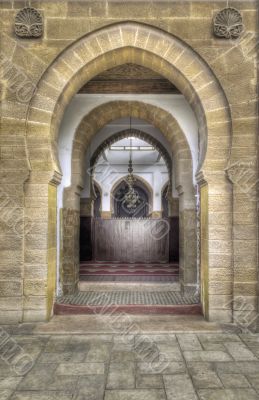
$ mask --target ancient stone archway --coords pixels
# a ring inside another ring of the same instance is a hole
[[[218,285],[218,277],[212,274],[211,265],[214,271],[222,268],[218,250],[220,245],[221,250],[228,259],[232,259],[231,240],[232,236],[231,219],[232,212],[231,193],[225,174],[231,142],[231,132],[229,108],[225,95],[217,79],[208,66],[196,52],[178,38],[148,25],[130,22],[125,22],[106,27],[83,37],[67,48],[51,65],[42,76],[31,102],[27,117],[27,147],[31,170],[30,177],[26,186],[26,194],[34,189],[40,183],[46,199],[43,206],[48,214],[48,236],[45,230],[40,231],[41,247],[41,256],[47,271],[45,278],[47,289],[47,297],[46,308],[41,308],[41,314],[47,317],[51,314],[54,287],[53,282],[55,270],[55,243],[54,236],[56,228],[52,215],[56,202],[56,186],[60,181],[60,173],[57,152],[57,139],[60,121],[71,98],[85,82],[98,73],[114,66],[129,62],[146,66],[159,73],[174,83],[184,95],[196,114],[199,125],[201,152],[200,163],[202,170],[198,177],[201,184],[201,209],[202,231],[201,246],[202,250],[201,267],[203,272],[202,295],[205,315],[212,320],[217,319],[218,314],[209,303],[215,292],[208,290]],[[222,201],[229,212],[229,224],[224,221],[225,229],[223,236],[211,230],[208,237],[208,226],[213,224],[211,214],[213,210],[213,221],[217,220],[218,206]],[[39,134],[45,138],[41,160],[35,159],[34,150],[38,143]],[[222,309],[220,316],[224,315],[226,321],[232,318],[228,310]],[[27,254],[30,254],[30,240],[25,243]],[[232,288],[230,284],[226,294],[232,297]],[[218,136],[219,130],[223,139],[219,145]],[[233,268],[231,262],[229,268]]]
[[[85,171],[83,159],[87,148],[92,138],[100,129],[113,120],[129,116],[142,119],[148,122],[161,131],[170,144],[175,158],[175,165],[174,165],[176,181],[176,186],[180,185],[179,180],[180,172],[177,168],[181,168],[181,174],[188,175],[190,180],[188,184],[192,182],[192,158],[189,146],[182,130],[176,120],[170,113],[163,109],[148,103],[136,101],[114,101],[103,104],[97,107],[84,117],[78,126],[73,143],[72,158],[71,186],[76,187],[82,187],[83,185]]]
[[[127,117],[139,118],[148,122],[161,131],[170,144],[170,149],[173,155],[173,165],[175,180],[175,185],[179,193],[180,199],[180,219],[181,223],[180,246],[180,280],[183,288],[190,286],[193,287],[197,285],[196,236],[196,213],[195,194],[193,184],[193,179],[192,158],[189,146],[182,130],[173,116],[165,110],[153,105],[147,103],[136,101],[111,101],[95,108],[84,117],[78,126],[73,143],[71,166],[71,183],[70,187],[65,188],[63,200],[64,210],[63,214],[65,217],[63,223],[64,228],[66,227],[66,218],[69,208],[69,214],[74,213],[76,222],[79,211],[79,194],[84,185],[86,170],[84,161],[87,148],[93,136],[108,123],[116,119]],[[76,241],[72,240],[75,246],[71,247],[71,236],[66,237],[66,229],[64,229],[63,243],[64,251],[62,252],[63,258],[61,276],[63,290],[67,293],[73,292],[77,286],[79,278],[78,253],[79,249]],[[167,152],[161,146],[158,142],[157,145],[163,153]],[[171,160],[168,154],[168,166],[171,170]],[[91,199],[88,208],[88,213],[91,213]],[[78,237],[75,228],[73,237]],[[74,251],[74,256],[70,256]]]
[[[93,76],[115,65],[131,62],[149,67],[172,81],[184,95],[194,110],[200,125],[200,139],[203,149],[213,144],[213,138],[207,143],[207,128],[220,120],[222,124],[221,129],[226,129],[229,133],[229,113],[226,98],[217,80],[205,62],[190,48],[177,38],[153,27],[136,23],[122,23],[107,27],[84,37],[73,44],[51,65],[43,75],[38,85],[36,93],[31,102],[28,114],[28,132],[34,129],[34,122],[42,122],[42,129],[49,132],[52,145],[50,149],[53,166],[58,174],[58,162],[55,141],[57,137],[59,124],[66,106],[72,97],[83,84]],[[27,139],[28,150],[33,142],[33,135],[28,134]],[[204,151],[201,160],[206,156]],[[230,143],[226,143],[227,151]]]

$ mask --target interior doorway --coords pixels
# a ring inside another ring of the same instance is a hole
[[[171,159],[170,154],[163,150],[163,146],[158,147],[153,139],[151,144],[140,138],[141,131],[131,130],[123,131],[106,141],[106,146],[101,145],[101,150],[96,149],[91,171],[90,182],[92,197],[91,218],[81,214],[80,247],[80,255],[81,263],[90,260],[100,262],[132,262],[145,263],[152,262],[161,263],[170,262],[170,256],[177,262],[178,248],[174,255],[169,249],[169,243],[172,238],[172,231],[174,236],[179,236],[178,225],[173,226],[170,220],[167,194],[165,192],[165,187],[170,191],[169,184],[172,174]],[[86,255],[84,242],[89,242],[89,234],[91,230],[91,248]],[[82,196],[81,205],[84,210],[85,200]],[[163,216],[163,207],[167,208],[167,215]]]
[[[188,142],[179,125],[170,113],[164,113],[163,109],[135,102],[111,102],[100,106],[87,115],[78,127],[78,135],[82,135],[86,127],[92,130],[92,124],[99,118],[102,124],[83,151],[80,138],[74,140],[75,155],[81,163],[75,160],[74,178],[81,177],[78,183],[80,203],[79,211],[80,219],[80,237],[79,256],[80,262],[77,285],[80,291],[89,292],[94,288],[98,293],[104,289],[115,290],[115,298],[119,287],[124,294],[141,289],[163,294],[156,306],[176,306],[184,304],[199,305],[199,295],[197,291],[196,268],[196,237],[195,222],[196,214],[195,191],[193,179],[193,160]],[[108,71],[81,89],[78,100],[91,99],[85,93],[92,90],[103,90],[103,83],[112,76],[117,80],[123,69],[134,75],[141,71],[141,77],[148,76],[145,84],[150,84],[152,79],[159,80],[144,68],[130,64],[120,68]],[[169,85],[166,89],[172,92],[174,101],[182,103],[185,116],[195,139],[195,123],[186,104],[177,89]],[[175,134],[172,143],[168,132],[169,125]],[[131,79],[129,90],[136,88],[136,82]],[[159,104],[161,96],[155,94],[154,98]],[[116,89],[125,84],[116,82]],[[171,298],[168,304],[164,296]],[[149,301],[145,299],[146,306],[150,306]],[[194,150],[197,143],[193,140]],[[140,118],[140,109],[144,118]],[[185,242],[188,234],[188,246]],[[108,94],[113,98],[118,95]],[[172,293],[176,300],[170,297]],[[195,223],[189,224],[189,220]]]
[[[173,199],[172,180],[173,172],[171,155],[157,138],[151,138],[139,130],[132,128],[111,136],[93,152],[89,179],[92,196],[92,217],[90,218],[81,214],[80,240],[81,246],[80,282],[79,287],[83,294],[73,296],[74,302],[88,302],[91,293],[91,299],[94,303],[87,311],[99,312],[100,306],[98,302],[104,296],[109,305],[113,309],[137,313],[147,312],[158,313],[164,312],[168,313],[183,312],[200,313],[198,297],[194,294],[188,295],[181,293],[179,267],[179,199],[174,192],[175,199],[170,203],[169,198]],[[91,231],[91,250],[87,260],[82,252],[84,241],[89,242],[89,231]],[[82,196],[81,201],[82,211],[86,200]],[[127,125],[128,117],[123,123]],[[94,293],[98,299],[96,304]]]

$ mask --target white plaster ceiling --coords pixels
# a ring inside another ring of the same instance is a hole
[[[157,150],[153,148],[146,142],[137,138],[125,138],[114,143],[110,148],[105,150],[104,154],[98,159],[98,164],[107,162],[111,165],[127,165],[130,157],[130,152],[132,155],[133,166],[138,164],[145,165],[149,166],[158,164],[165,165],[164,161]],[[153,150],[148,150],[151,148]]]

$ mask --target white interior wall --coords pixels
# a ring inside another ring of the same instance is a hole
[[[70,185],[71,177],[71,159],[73,139],[76,129],[83,117],[96,107],[107,102],[119,100],[123,101],[141,101],[164,109],[172,114],[179,124],[185,134],[191,150],[193,160],[194,174],[198,164],[198,125],[194,113],[185,99],[182,95],[174,94],[161,94],[157,95],[145,94],[77,94],[73,99],[67,109],[61,124],[59,138],[59,157],[61,168],[63,175],[62,181],[58,189],[58,208],[62,207],[63,188]],[[114,124],[111,124],[99,132],[95,137],[89,150],[90,153],[107,137],[122,129],[117,126],[118,130],[114,131]],[[168,143],[158,130],[148,124],[144,124],[149,133],[157,137],[169,149]],[[137,124],[132,123],[132,128],[139,129],[139,120]],[[129,128],[128,124],[126,124],[124,129]]]
[[[153,193],[152,206],[153,204],[152,211],[162,211],[162,202],[161,195],[162,189],[167,182],[169,178],[167,170],[165,165],[146,165],[134,164],[134,176],[142,178],[152,189]],[[110,165],[112,171],[106,176],[105,172],[106,164],[99,163],[97,169],[96,168],[95,179],[101,188],[102,194],[102,205],[101,207],[102,211],[111,211],[112,195],[112,190],[116,185],[122,178],[127,176],[127,165]]]

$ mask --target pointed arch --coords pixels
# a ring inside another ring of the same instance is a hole
[[[42,258],[46,264],[46,288],[47,295],[46,318],[50,317],[53,304],[53,293],[54,287],[52,277],[56,262],[56,244],[54,239],[56,226],[52,216],[55,211],[56,201],[55,186],[60,183],[61,175],[58,158],[57,141],[60,123],[66,108],[72,98],[85,83],[97,74],[115,66],[130,62],[147,67],[163,76],[173,83],[185,97],[195,113],[199,126],[200,160],[197,178],[202,188],[201,217],[203,235],[201,239],[201,264],[204,287],[202,291],[204,310],[205,315],[211,319],[218,319],[217,309],[211,308],[210,301],[215,293],[214,289],[219,283],[218,275],[213,275],[211,270],[222,269],[221,259],[218,255],[218,249],[226,253],[225,261],[231,266],[233,253],[232,244],[232,187],[225,174],[230,155],[232,130],[230,108],[223,90],[217,78],[208,65],[195,50],[177,37],[152,26],[135,22],[119,22],[86,35],[73,43],[61,53],[47,69],[38,83],[28,108],[26,119],[26,143],[30,167],[30,176],[26,184],[25,201],[25,215],[29,214],[29,203],[26,196],[32,191],[37,192],[36,186],[39,182],[46,185],[47,200],[44,202],[50,234],[42,233],[41,238]],[[225,226],[224,234],[218,239],[217,230],[208,230],[208,224],[218,220],[217,215],[222,209],[216,205],[223,202],[228,214],[228,222]],[[76,270],[77,256],[66,266],[70,275],[73,276],[73,283],[67,285],[76,288],[78,275]],[[225,322],[231,320],[230,310],[221,310],[221,317],[224,313]],[[25,251],[29,253],[34,244],[29,240],[25,240]],[[41,158],[35,151],[39,146],[39,136],[41,148]],[[234,294],[230,284],[227,293],[230,297]],[[95,127],[88,126],[89,132],[94,135]],[[155,115],[158,122],[161,118],[160,111]],[[135,109],[134,112],[137,117],[139,110]],[[39,223],[35,214],[35,225]],[[225,139],[218,141],[219,136]],[[77,218],[77,209],[74,216]]]

